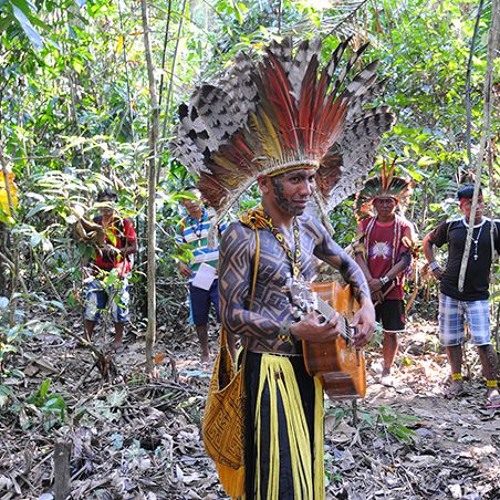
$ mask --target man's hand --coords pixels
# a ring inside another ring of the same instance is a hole
[[[339,314],[335,313],[328,321],[324,316],[316,312],[312,312],[305,315],[299,322],[291,324],[290,329],[291,335],[296,339],[319,343],[325,343],[334,340],[341,332],[342,322]]]
[[[443,270],[439,267],[435,268],[436,269],[431,270],[431,272],[435,279],[439,281],[442,279],[443,274]]]
[[[365,301],[362,307],[355,313],[351,326],[356,328],[356,333],[354,339],[354,343],[356,347],[362,347],[370,341],[376,326],[375,311],[373,304],[369,301]]]
[[[371,278],[368,280],[368,284],[373,297],[373,294],[382,290],[383,285],[379,278]]]
[[[192,275],[192,271],[187,264],[184,263],[179,261],[178,266],[180,274],[184,277],[188,277]]]
[[[102,256],[110,260],[115,260],[117,256],[121,255],[121,253],[120,249],[119,249],[114,246],[110,244],[106,244],[101,247]]]

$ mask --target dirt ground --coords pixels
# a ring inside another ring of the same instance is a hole
[[[144,338],[139,328],[127,335],[124,354],[104,356],[107,366],[97,363],[95,354],[58,330],[48,328],[37,333],[11,361],[25,376],[14,373],[1,381],[8,392],[0,397],[0,499],[53,499],[55,484],[64,472],[69,473],[70,499],[227,499],[219,485],[213,464],[204,452],[199,430],[212,365],[199,364],[196,337],[182,327],[160,330],[157,345],[158,378],[148,378],[144,373]],[[379,385],[380,345],[377,339],[367,351],[368,377],[368,396],[358,403],[325,401],[325,457],[328,499],[486,499],[500,499],[500,410],[486,408],[484,383],[480,378],[477,356],[472,348],[466,349],[467,371],[470,375],[465,396],[450,400],[442,397],[449,371],[444,356],[438,349],[435,322],[412,322],[401,343],[394,388]],[[68,470],[54,469],[55,445],[69,450]],[[104,352],[112,340],[96,337],[96,347]],[[210,342],[215,352],[217,341],[215,331]],[[79,331],[79,323],[75,319],[72,330]]]

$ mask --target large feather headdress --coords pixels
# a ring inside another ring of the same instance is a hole
[[[375,152],[383,133],[390,129],[396,119],[387,106],[373,104],[383,88],[383,82],[378,82],[375,72],[376,62],[370,63],[353,76],[351,74],[367,45],[362,47],[349,58],[343,58],[350,40],[340,43],[324,66],[320,65],[321,43],[319,39],[302,41],[294,52],[291,38],[285,37],[281,43],[272,42],[256,63],[248,53],[239,53],[231,66],[216,82],[203,84],[194,91],[188,103],[183,103],[179,108],[179,122],[176,126],[169,147],[173,155],[199,178],[198,189],[221,218],[239,196],[261,176],[279,173],[298,168],[318,168],[318,187],[316,200],[324,214],[345,198],[357,191],[373,164]]]
[[[384,160],[382,164],[382,168],[381,175],[370,178],[366,181],[362,190],[357,194],[355,204],[357,218],[363,218],[373,214],[373,202],[376,198],[385,197],[391,197],[398,201],[400,211],[404,211],[411,195],[413,190],[412,181],[395,175],[396,158],[390,164]]]

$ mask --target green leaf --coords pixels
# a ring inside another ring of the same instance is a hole
[[[436,160],[428,156],[424,156],[420,158],[419,159],[417,163],[417,164],[419,167],[432,165],[437,163]]]
[[[53,410],[64,411],[66,408],[66,404],[61,396],[57,395],[51,395],[47,400],[43,406],[44,409]]]
[[[42,241],[42,236],[40,233],[36,232],[34,233],[33,233],[30,239],[30,246],[33,248],[37,247]]]
[[[41,50],[43,47],[43,40],[41,36],[35,28],[31,22],[22,10],[17,7],[16,5],[12,4],[12,8],[14,16],[19,22],[24,32],[30,41],[33,46],[36,50]]]

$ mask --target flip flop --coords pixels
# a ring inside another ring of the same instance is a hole
[[[492,397],[488,397],[486,407],[488,409],[500,409],[500,395],[496,395]]]

